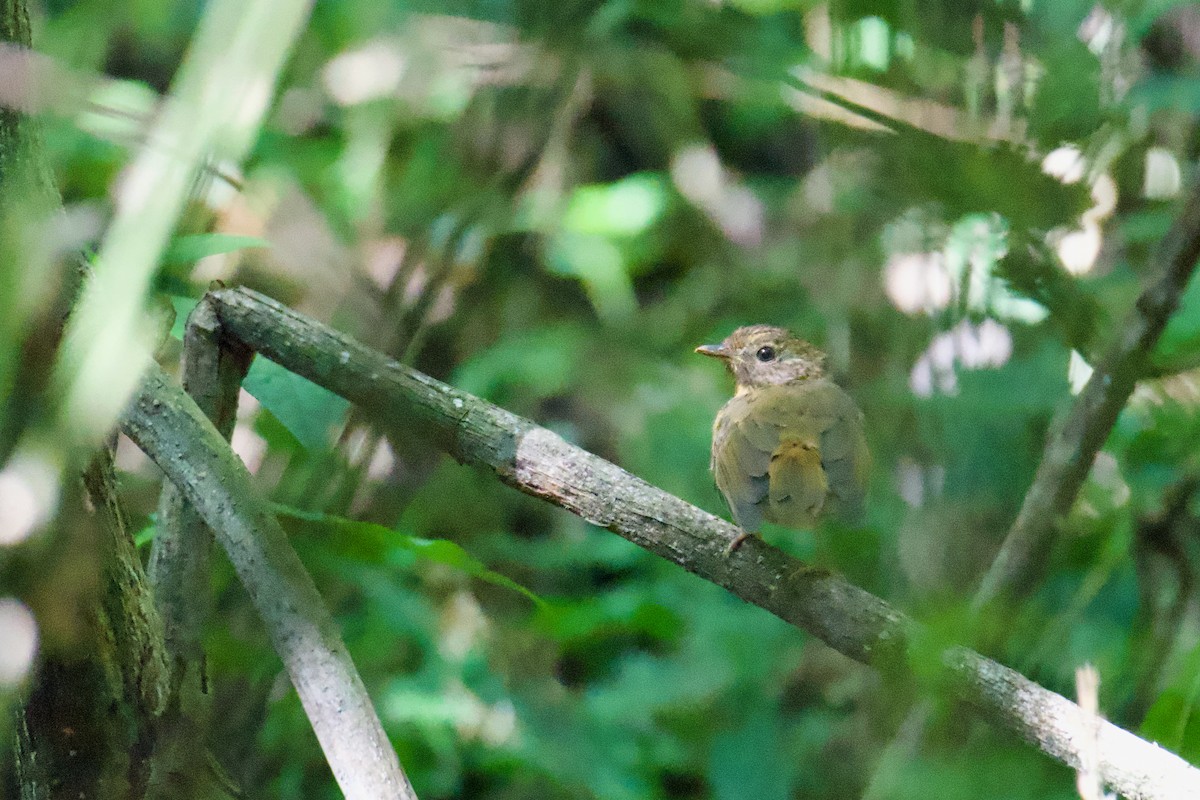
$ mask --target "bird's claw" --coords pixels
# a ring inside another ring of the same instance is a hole
[[[747,539],[751,538],[752,534],[744,531],[741,531],[729,544],[726,549],[724,554],[726,558],[730,557]]]

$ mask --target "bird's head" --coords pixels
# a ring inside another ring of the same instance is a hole
[[[813,379],[823,377],[825,354],[807,342],[796,337],[784,328],[765,325],[753,325],[739,328],[718,345],[704,345],[695,349],[697,353],[724,360],[740,391],[747,389]]]

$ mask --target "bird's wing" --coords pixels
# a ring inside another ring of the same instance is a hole
[[[829,481],[833,511],[844,519],[853,520],[862,514],[869,477],[871,462],[861,413],[847,397],[848,408],[842,409],[831,426],[824,433],[822,439],[822,462]]]
[[[718,415],[714,424],[712,459],[711,466],[716,483],[726,500],[736,523],[746,531],[757,532],[763,523],[763,505],[768,493],[768,471],[775,442],[769,430],[761,429],[749,415],[752,408],[746,397],[739,395],[732,399]]]

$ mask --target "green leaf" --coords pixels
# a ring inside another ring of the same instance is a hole
[[[724,732],[714,740],[708,770],[714,797],[718,800],[734,800],[738,798],[756,798],[760,800],[785,800],[791,796],[790,790],[794,768],[780,744],[784,737],[778,714],[771,704],[757,698],[748,703],[749,712],[738,729]]]
[[[227,234],[212,233],[181,236],[173,240],[163,256],[163,263],[168,264],[192,263],[208,256],[222,254],[244,249],[259,248],[271,248],[270,242],[259,237]]]
[[[967,214],[954,223],[948,235],[944,249],[946,267],[956,284],[958,293],[965,297],[968,308],[983,313],[990,313],[1002,320],[1015,320],[1030,324],[1041,322],[1049,312],[1041,303],[1014,293],[1006,282],[996,275],[998,264],[1008,251],[1009,230],[1004,220],[996,214]]]
[[[620,247],[609,238],[601,235],[564,230],[551,238],[546,262],[550,272],[579,279],[598,315],[605,320],[618,320],[627,318],[636,311],[637,303],[627,261]]]
[[[1126,241],[1133,243],[1156,243],[1162,240],[1167,233],[1173,221],[1173,217],[1169,209],[1162,208],[1152,210],[1130,213],[1122,219],[1119,226],[1122,235]]]
[[[1181,661],[1180,666],[1173,678],[1148,711],[1140,731],[1142,736],[1156,742],[1194,762],[1200,752],[1200,718],[1196,714],[1200,697],[1200,647],[1194,647]]]
[[[421,538],[380,525],[276,504],[275,510],[278,515],[326,526],[339,534],[353,538],[357,549],[373,550],[381,547],[409,552],[419,558],[447,566],[489,583],[518,592],[542,608],[546,602],[532,591],[504,575],[493,571],[457,544],[448,540]]]
[[[733,8],[752,15],[767,16],[794,10],[805,11],[813,4],[807,0],[733,0],[730,4]]]
[[[1022,149],[1006,144],[980,145],[968,142],[951,142],[919,130],[904,130],[898,135],[879,141],[877,154],[882,161],[891,165],[891,172],[905,177],[880,187],[887,191],[888,199],[901,207],[920,201],[938,204],[948,218],[959,218],[972,214],[998,214],[1012,231],[1048,229],[1071,221],[1090,206],[1090,194],[1085,182],[1066,185],[1042,171],[1041,164]]]
[[[586,332],[576,324],[550,325],[509,337],[473,355],[456,369],[452,383],[463,390],[503,405],[511,404],[514,396],[526,393],[536,398],[550,397],[565,391],[576,381],[580,368],[580,353],[584,351],[587,340]]]
[[[152,521],[137,532],[134,536],[134,543],[136,548],[140,549],[152,543],[158,532],[157,526],[156,522]]]
[[[188,297],[171,295],[169,300],[175,311],[175,316],[170,333],[173,338],[182,341],[186,326],[186,322],[188,317],[199,301],[196,299]]]
[[[593,184],[576,188],[563,215],[562,224],[564,228],[584,234],[612,237],[630,236],[642,233],[658,221],[667,206],[667,184],[662,176],[651,173],[640,173],[609,184]]]
[[[316,450],[327,446],[331,429],[341,423],[349,406],[348,401],[264,358],[255,358],[243,383],[244,388],[277,418],[307,450]]]
[[[1100,62],[1083,42],[1067,38],[1059,42],[1058,46],[1041,51],[1045,71],[1034,96],[1032,112],[1029,117],[1031,134],[1043,145],[1054,146],[1061,142],[1081,140],[1095,132],[1103,121],[1100,91]]]
[[[1182,296],[1177,311],[1170,317],[1167,325],[1152,355],[1152,363],[1155,368],[1163,372],[1174,372],[1193,367],[1200,352],[1200,277],[1193,275]]]

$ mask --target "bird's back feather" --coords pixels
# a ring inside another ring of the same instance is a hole
[[[757,531],[764,519],[791,527],[808,527],[827,513],[850,518],[861,512],[869,469],[869,458],[860,410],[842,389],[829,380],[818,379],[742,391],[722,408],[714,424],[712,465],[716,482],[729,504],[736,522],[746,531]]]

